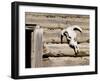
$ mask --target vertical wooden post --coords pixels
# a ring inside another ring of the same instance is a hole
[[[34,52],[32,56],[32,67],[41,67],[42,65],[42,61],[43,47],[43,29],[36,26],[35,30],[34,31],[34,36],[33,34],[34,38],[33,36],[34,42],[35,43],[31,46],[35,46],[33,48],[33,52]]]
[[[31,35],[31,45],[32,43],[31,48],[31,68],[34,68],[35,66],[35,60],[34,47],[34,28],[33,31]]]

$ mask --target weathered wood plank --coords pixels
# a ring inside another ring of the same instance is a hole
[[[76,66],[89,65],[89,57],[87,56],[85,57],[54,57],[44,58],[42,62],[44,63],[42,64],[44,68],[45,67],[55,67],[58,66],[56,67],[61,66],[59,67],[64,66]]]
[[[47,56],[52,56],[50,57],[55,56],[53,57],[60,56],[71,56],[75,55],[74,50],[71,48],[70,48],[68,44],[46,44],[43,50],[44,50],[44,55],[47,54]],[[80,51],[78,55],[81,56],[89,56],[89,44],[88,43],[85,43],[77,45],[79,46]]]
[[[33,43],[34,41],[33,46],[33,50],[31,51],[33,51],[31,55],[31,64],[32,66],[30,67],[41,67],[42,65],[42,61],[43,49],[42,44],[43,36],[42,38],[43,34],[43,29],[39,28],[36,28],[33,34],[34,39]]]

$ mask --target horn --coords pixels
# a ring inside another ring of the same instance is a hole
[[[76,26],[73,26],[73,30],[79,30],[77,31],[82,32],[82,29],[78,26],[74,25]]]
[[[61,33],[61,45],[63,42],[63,38],[65,30],[62,30]]]
[[[61,33],[61,45],[63,42],[63,35]]]

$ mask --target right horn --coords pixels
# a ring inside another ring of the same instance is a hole
[[[74,27],[73,25],[73,30],[79,30],[77,31],[82,32],[82,30],[79,26],[75,25]]]

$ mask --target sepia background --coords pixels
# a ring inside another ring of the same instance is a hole
[[[27,12],[25,13],[25,17],[26,39],[26,68],[28,68],[33,67],[31,68],[38,67],[47,67],[64,66],[68,66],[85,65],[89,65],[89,15],[85,15],[69,14],[62,14],[40,13]],[[65,37],[64,36],[63,43],[64,44],[61,44],[61,40],[60,38],[61,34],[61,30],[62,30],[70,26],[74,26],[72,25],[77,25],[81,27],[83,31],[81,35],[80,32],[76,31],[77,35],[78,47],[79,45],[80,53],[76,56],[78,57],[74,57],[74,53],[73,49],[69,47],[68,43]],[[34,30],[37,24],[38,25],[39,25],[41,29],[43,29],[43,47],[43,52],[42,56],[35,57],[34,52],[34,45],[33,47],[34,41]]]

